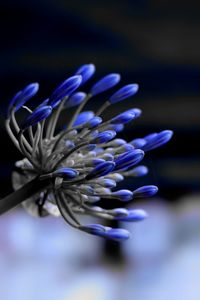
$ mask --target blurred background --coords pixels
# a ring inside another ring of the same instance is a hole
[[[22,209],[18,208],[0,217],[0,291],[2,300],[44,299],[55,300],[90,300],[163,299],[200,300],[200,292],[198,279],[200,274],[200,147],[199,139],[200,127],[200,17],[200,4],[193,0],[186,4],[179,0],[175,0],[171,3],[165,0],[82,1],[50,0],[37,1],[13,0],[1,0],[0,7],[0,133],[1,137],[0,176],[1,187],[0,198],[12,191],[11,174],[15,161],[21,158],[5,131],[4,122],[7,104],[15,93],[30,82],[39,81],[41,90],[35,100],[36,104],[47,97],[54,87],[76,71],[79,66],[85,63],[94,63],[97,68],[96,79],[111,72],[119,72],[122,76],[122,84],[137,82],[140,86],[140,92],[134,98],[113,106],[111,111],[106,111],[105,116],[113,115],[133,106],[143,109],[143,115],[132,126],[128,126],[121,136],[128,140],[165,129],[174,129],[174,138],[164,147],[148,153],[144,161],[150,169],[150,173],[144,178],[127,182],[127,187],[154,184],[159,186],[159,193],[157,198],[135,203],[134,207],[141,207],[147,210],[149,217],[147,221],[127,226],[132,233],[131,239],[121,245],[109,242],[77,232],[68,227],[63,220],[50,218],[36,219],[28,216]],[[96,108],[106,99],[99,97],[91,106]],[[91,86],[88,82],[86,90]]]

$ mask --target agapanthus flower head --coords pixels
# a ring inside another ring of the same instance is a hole
[[[96,95],[115,87],[120,82],[120,74],[112,73],[105,76],[92,86],[88,94],[77,89],[87,81],[94,75],[95,69],[94,64],[85,64],[79,68],[74,75],[68,78],[54,90],[52,94],[32,111],[25,103],[35,95],[38,89],[38,84],[34,83],[29,85],[13,97],[10,104],[6,125],[7,130],[12,140],[24,158],[15,164],[18,171],[13,173],[13,185],[15,190],[24,191],[16,193],[25,197],[23,205],[32,215],[39,216],[53,215],[57,216],[61,215],[70,225],[82,231],[98,236],[118,241],[126,240],[129,236],[129,232],[121,228],[113,228],[97,224],[81,224],[79,218],[82,214],[95,216],[103,220],[117,220],[121,222],[134,222],[144,220],[148,215],[143,209],[128,209],[124,207],[111,209],[104,209],[96,204],[102,199],[116,199],[116,203],[130,203],[132,199],[149,197],[154,195],[158,189],[155,185],[150,185],[139,187],[132,191],[127,189],[117,188],[118,183],[129,177],[138,177],[146,175],[148,171],[147,167],[139,164],[142,160],[146,152],[162,145],[169,141],[173,131],[167,130],[136,139],[130,142],[116,137],[116,134],[124,129],[125,124],[132,122],[141,115],[141,110],[137,108],[132,108],[105,121],[102,117],[102,112],[109,106],[135,95],[138,90],[138,84],[129,84],[117,89],[96,112],[90,111],[84,111],[84,107],[88,101]],[[64,115],[67,109],[75,109],[70,120],[66,120],[64,129],[59,131],[58,123],[60,115]],[[17,116],[19,109],[25,109],[27,114],[26,118],[18,123]]]

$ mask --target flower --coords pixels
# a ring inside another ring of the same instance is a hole
[[[97,112],[82,110],[87,102],[96,95],[114,87],[119,83],[121,76],[115,73],[108,74],[92,86],[88,94],[77,90],[93,76],[96,67],[92,64],[87,64],[80,67],[72,77],[68,78],[54,90],[50,97],[43,101],[33,111],[24,104],[37,93],[39,85],[35,83],[29,85],[15,95],[12,99],[8,109],[8,115],[6,121],[6,126],[8,133],[15,145],[25,158],[15,163],[18,171],[13,172],[13,186],[16,191],[7,203],[11,203],[11,198],[15,200],[15,204],[22,202],[26,210],[33,215],[38,216],[52,215],[57,216],[62,215],[68,224],[84,232],[110,239],[121,241],[129,239],[129,232],[121,228],[113,228],[104,226],[100,224],[81,224],[78,215],[83,214],[95,216],[101,219],[129,222],[141,221],[147,217],[147,213],[141,209],[116,208],[107,210],[95,205],[101,198],[112,199],[128,203],[133,199],[153,196],[159,189],[153,185],[142,186],[132,191],[125,189],[117,189],[118,182],[123,181],[127,176],[138,177],[146,175],[148,171],[147,166],[139,165],[146,152],[161,146],[170,140],[172,134],[172,130],[166,130],[127,142],[126,140],[117,138],[116,134],[123,129],[125,124],[133,121],[141,115],[141,110],[137,108],[130,109],[108,120],[103,120],[102,113],[107,107],[136,94],[138,90],[138,84],[128,84],[114,92]],[[72,107],[76,107],[74,113],[65,128],[57,132],[57,126],[60,115]],[[25,109],[28,115],[19,125],[17,115],[20,109]]]

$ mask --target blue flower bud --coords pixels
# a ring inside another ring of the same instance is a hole
[[[67,79],[60,85],[54,90],[49,99],[50,99],[50,104],[53,108],[57,106],[63,98],[68,96],[74,92],[80,85],[82,81],[82,77],[80,75],[76,75]]]
[[[90,128],[91,129],[96,127],[102,123],[102,118],[100,117],[94,116],[96,117],[94,117],[88,121],[85,125],[85,127]]]
[[[116,153],[119,154],[117,153],[121,154],[120,153],[126,154],[124,153],[132,151],[134,150],[134,146],[128,143],[127,143],[123,145],[121,145],[121,146],[117,148]]]
[[[97,137],[93,140],[91,141],[94,143],[98,144],[105,143],[109,141],[115,137],[116,136],[116,132],[111,130],[109,130],[99,133]]]
[[[96,178],[107,175],[109,173],[114,169],[115,165],[115,163],[113,162],[108,161],[104,162],[95,167],[86,177],[87,180],[89,180],[93,178]]]
[[[93,64],[84,64],[86,65],[82,65],[76,72],[75,75],[81,75],[82,77],[82,81],[81,85],[82,85],[92,77],[95,72],[95,65]]]
[[[145,152],[148,151],[152,150],[161,146],[168,142],[171,138],[173,134],[174,133],[170,130],[164,130],[157,134],[153,134],[144,138],[146,141],[146,143],[142,148]]]
[[[128,215],[126,216],[116,216],[115,219],[121,221],[130,222],[134,222],[141,221],[147,218],[148,215],[147,214],[144,210],[140,209],[130,209],[132,210],[128,210]]]
[[[98,224],[89,224],[87,225],[81,225],[80,224],[79,229],[83,231],[94,235],[101,236],[106,232],[106,228],[102,225]]]
[[[108,188],[112,188],[116,187],[116,182],[114,180],[110,179],[102,178],[100,178],[96,180],[97,183],[102,186]]]
[[[60,177],[64,179],[72,179],[80,174],[79,173],[77,170],[70,168],[62,167],[56,170],[52,173],[55,177]]]
[[[90,91],[90,93],[94,96],[107,90],[113,87],[119,82],[121,77],[119,76],[121,75],[113,73],[108,75],[107,75],[100,80],[95,84],[92,87]]]
[[[116,208],[114,209],[109,211],[109,213],[113,216],[115,220],[118,220],[118,218],[123,218],[128,216],[128,214],[129,214],[127,209],[123,208]]]
[[[111,147],[118,147],[123,145],[127,143],[126,142],[124,139],[117,138],[113,140],[108,143],[107,144],[107,148],[108,146]]]
[[[127,109],[127,114],[129,112],[134,114],[135,115],[134,118],[136,118],[140,117],[141,113],[142,115],[142,110],[138,108],[133,108],[128,110]]]
[[[122,124],[111,124],[110,123],[109,128],[114,130],[115,132],[116,130],[116,133],[123,131],[124,127],[124,125]]]
[[[111,229],[107,229],[106,233],[105,233],[101,236],[105,236],[103,237],[114,240],[120,242],[126,240],[130,238],[130,234],[129,231],[125,230],[126,229],[116,228],[109,228]]]
[[[95,159],[92,159],[88,161],[85,162],[85,166],[89,167],[93,167],[99,165],[101,163],[106,162],[102,159],[98,158],[93,158]]]
[[[124,154],[119,155],[115,161],[116,165],[115,170],[124,170],[136,164],[142,160],[144,156],[144,152],[142,150],[138,149],[132,151],[130,151]]]
[[[25,103],[37,93],[39,88],[39,84],[37,83],[32,83],[27,86],[21,91],[18,92],[12,99],[10,103],[9,108],[8,114],[9,114],[13,106],[15,109],[15,111],[19,110]]]
[[[115,198],[121,201],[130,201],[133,197],[133,193],[131,191],[124,189],[116,191],[111,194],[113,199],[114,198]]]
[[[133,168],[134,169],[128,171],[126,174],[126,176],[131,176],[138,177],[145,176],[148,172],[148,168],[145,166],[140,166]]]
[[[139,138],[135,139],[130,142],[134,147],[136,149],[143,149],[143,147],[146,143],[146,140],[142,138]]]
[[[106,178],[112,179],[116,181],[117,182],[123,181],[124,180],[124,176],[119,173],[114,173],[107,175]]]
[[[94,113],[91,111],[85,111],[81,113],[77,116],[77,117],[73,124],[74,127],[77,126],[81,125],[88,122],[88,121],[94,117]]]
[[[131,84],[127,85],[123,87],[116,92],[109,98],[109,102],[112,104],[119,102],[134,95],[138,91],[139,87],[138,84]]]
[[[130,112],[124,112],[120,114],[110,120],[110,123],[113,124],[125,124],[131,121],[135,118],[135,114]]]
[[[157,193],[158,189],[157,186],[151,185],[146,185],[148,186],[143,186],[133,191],[133,197],[136,198],[141,198],[150,197]]]
[[[86,95],[86,93],[82,92],[77,92],[72,95],[70,97],[66,102],[65,105],[65,107],[73,107],[78,105],[85,99]]]
[[[50,106],[43,106],[37,109],[36,109],[31,113],[23,124],[21,128],[23,130],[27,129],[28,127],[33,126],[41,121],[45,119],[50,115],[52,111],[52,107]]]

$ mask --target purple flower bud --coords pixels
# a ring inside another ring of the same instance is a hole
[[[50,115],[52,111],[52,107],[50,106],[42,106],[35,110],[31,113],[23,124],[21,128],[23,130],[27,129],[28,127],[33,126],[41,121],[45,119]]]
[[[133,197],[136,198],[143,198],[150,197],[156,194],[158,190],[157,186],[151,185],[146,185],[148,186],[143,186],[133,191]]]
[[[125,230],[126,229],[116,228],[112,228],[108,230],[107,230],[105,234],[104,233],[104,237],[106,237],[106,238],[121,242],[122,241],[126,240],[130,238],[130,234],[129,231]]]
[[[120,132],[124,130],[124,125],[122,124],[110,124],[109,128],[114,130],[115,132],[116,130],[116,133]]]
[[[82,92],[77,92],[72,95],[70,97],[66,102],[65,105],[65,107],[73,107],[78,105],[85,99],[86,95],[86,93]]]
[[[77,126],[81,125],[88,122],[88,121],[94,117],[94,113],[91,111],[85,111],[81,113],[77,116],[77,117],[73,124],[74,127]]]
[[[120,80],[120,75],[115,73],[107,75],[100,80],[94,85],[92,87],[90,91],[90,93],[94,96],[107,90],[115,86]]]
[[[119,155],[115,161],[116,165],[115,170],[124,170],[136,164],[142,160],[144,156],[144,152],[141,150],[139,149],[135,149],[137,150],[130,151],[123,154]]]
[[[128,112],[124,112],[111,119],[110,123],[113,124],[125,124],[131,121],[135,118],[135,114],[133,113]]]
[[[108,161],[104,162],[95,167],[86,177],[87,180],[89,180],[93,178],[96,178],[107,175],[109,173],[114,169],[115,165],[115,163],[113,162]]]
[[[113,198],[115,198],[121,201],[130,201],[132,199],[133,195],[134,194],[130,191],[125,189],[120,190],[116,191],[111,194]]]
[[[131,84],[127,85],[123,87],[116,92],[109,98],[109,102],[112,104],[119,102],[134,95],[138,91],[139,87],[138,84]]]
[[[18,92],[12,99],[10,103],[9,108],[8,114],[9,114],[13,106],[15,109],[15,111],[19,110],[23,105],[37,93],[39,88],[39,84],[37,83],[32,83],[28,85],[23,89],[24,90]]]
[[[97,137],[93,140],[91,141],[94,143],[98,144],[105,143],[109,141],[115,137],[116,136],[116,132],[112,130],[109,130],[99,133]]]
[[[136,149],[143,149],[143,147],[146,143],[146,140],[142,138],[139,138],[135,139],[130,142],[134,147]]]
[[[131,176],[138,177],[145,176],[148,172],[148,168],[145,166],[140,166],[133,168],[134,169],[128,171],[127,173],[129,173],[126,175]]]
[[[56,177],[60,177],[64,179],[72,179],[80,174],[79,173],[77,170],[70,168],[62,167],[58,169],[53,172],[53,175]]]
[[[146,141],[146,142],[142,148],[145,152],[148,151],[152,150],[161,146],[167,143],[171,138],[173,134],[174,133],[170,130],[164,130],[157,134],[153,134],[149,135],[143,139],[147,140]]]
[[[80,75],[76,75],[67,79],[60,85],[54,90],[49,99],[50,99],[50,104],[53,108],[57,106],[63,98],[68,96],[74,92],[80,85],[82,81],[82,77]]]
[[[128,110],[127,109],[127,114],[129,112],[134,114],[135,115],[134,118],[136,118],[140,117],[141,113],[142,115],[142,110],[138,108],[133,108]]]
[[[98,116],[94,117],[88,121],[85,125],[85,127],[87,127],[91,129],[96,127],[102,123],[102,118],[100,117],[96,117]]]
[[[128,215],[126,216],[119,216],[115,217],[116,220],[128,222],[134,222],[141,221],[147,218],[148,215],[147,214],[144,210],[140,209],[130,209],[132,210],[128,210]]]
[[[82,85],[92,77],[95,72],[95,65],[93,64],[84,64],[86,65],[82,65],[76,72],[75,75],[81,75],[82,77],[82,81],[81,85]]]

